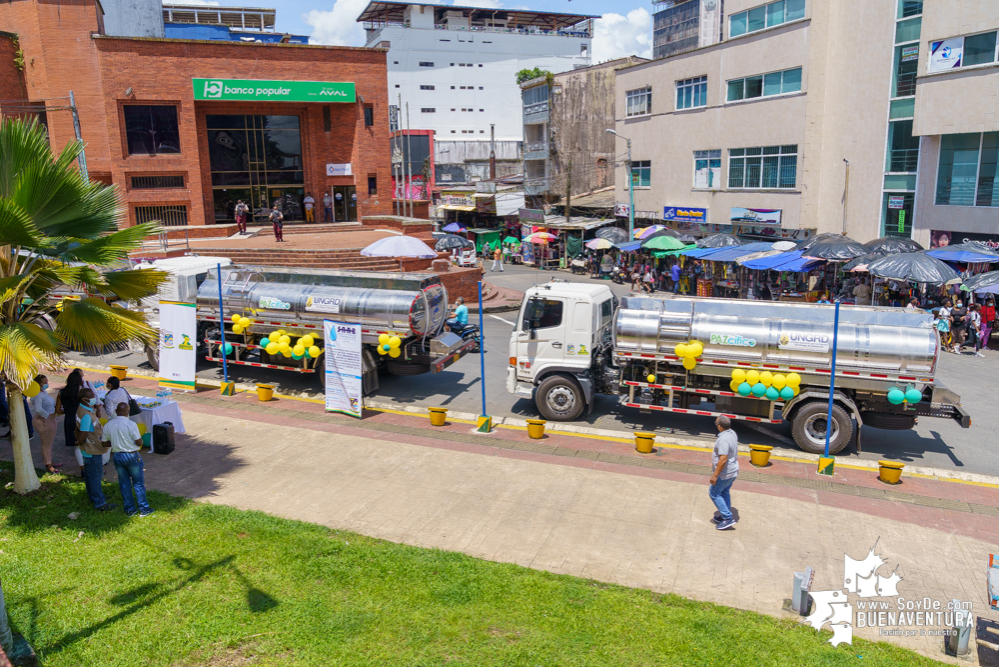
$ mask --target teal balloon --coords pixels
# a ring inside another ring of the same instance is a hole
[[[152,439],[152,432],[148,432],[144,434],[143,433],[142,438],[143,446],[151,447]]]
[[[897,389],[891,389],[887,394],[887,399],[890,403],[894,405],[898,405],[902,403],[905,399],[905,393],[900,390],[896,388]]]
[[[271,342],[269,338],[265,337],[261,339],[260,343],[260,347],[266,348],[270,343]]]
[[[233,349],[232,345],[229,343],[225,343],[224,348],[224,354],[228,355],[232,353]]]
[[[737,392],[742,396],[747,396],[751,394],[752,389],[748,382],[742,382],[738,387]]]
[[[767,389],[763,383],[759,382],[752,386],[751,391],[754,396],[758,397],[762,397],[765,393]]]
[[[794,392],[792,388],[785,386],[780,390],[779,394],[782,399],[786,401],[794,397]]]
[[[780,392],[776,388],[771,386],[771,387],[767,388],[765,394],[766,398],[771,401],[777,401],[780,397]]]
[[[297,355],[293,353],[292,356],[292,357],[294,360],[298,360],[302,359],[304,355]]]
[[[920,402],[922,397],[922,393],[918,390],[914,388],[910,388],[905,392],[904,396],[906,402],[913,404]]]
[[[387,352],[391,349],[391,346],[388,344],[383,344],[382,347],[383,350]]]

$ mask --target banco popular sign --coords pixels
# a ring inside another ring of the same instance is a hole
[[[198,101],[271,101],[294,102],[355,102],[355,84],[350,82],[285,81],[209,79],[193,78],[194,99]]]

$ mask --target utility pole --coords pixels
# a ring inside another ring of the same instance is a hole
[[[629,210],[629,223],[628,236],[629,240],[633,240],[634,230],[634,188],[635,184],[632,171],[632,163],[631,140],[620,135],[613,129],[606,129],[606,132],[614,135],[619,138],[625,139],[627,146],[627,171],[626,175],[628,188],[630,197]]]
[[[76,139],[82,143],[82,137],[81,128],[78,111],[75,102],[74,92],[70,89],[69,93],[70,105],[73,121]],[[85,148],[80,153],[78,160],[79,164],[79,168],[83,178],[84,182],[89,182],[85,153]]]
[[[570,221],[571,210],[572,172],[572,159],[570,156],[568,163],[567,171],[566,194],[565,217],[567,225]]]
[[[495,145],[495,125],[491,123],[490,153],[489,160],[490,180],[496,179],[496,168]]]

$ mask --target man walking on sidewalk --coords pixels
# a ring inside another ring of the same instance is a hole
[[[283,242],[283,214],[280,210],[277,203],[275,203],[269,217],[273,227],[273,232],[277,242]]]
[[[322,201],[324,209],[324,222],[332,222],[332,199],[329,192],[325,192]]]
[[[720,416],[716,419],[715,424],[719,431],[712,454],[712,465],[713,471],[710,478],[709,495],[719,512],[712,520],[716,525],[717,530],[728,530],[734,527],[735,521],[731,511],[730,489],[738,474],[738,441],[736,433],[732,430],[730,418],[724,416]]]
[[[139,453],[142,446],[142,437],[136,424],[129,419],[129,406],[127,402],[120,402],[116,407],[116,416],[105,424],[102,441],[111,445],[113,459],[116,470],[125,513],[130,517],[138,513],[141,518],[153,512],[147,502],[143,470],[143,461]]]
[[[502,260],[503,256],[501,245],[497,241],[497,244],[493,254],[493,263],[491,268],[491,272],[494,272],[498,265],[500,273],[504,271]]]
[[[246,225],[247,215],[249,208],[242,200],[238,200],[235,209],[235,217],[238,229],[238,233],[243,234],[247,234]]]

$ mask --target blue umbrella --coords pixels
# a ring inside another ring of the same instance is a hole
[[[453,222],[444,227],[442,231],[449,232],[462,232],[466,231],[466,228],[462,226],[457,222]]]
[[[428,259],[437,258],[437,252],[421,240],[410,236],[398,236],[394,235],[379,240],[361,250],[361,255],[377,257],[410,257]]]

